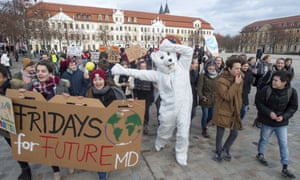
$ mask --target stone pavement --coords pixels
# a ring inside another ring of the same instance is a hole
[[[253,98],[256,90],[253,87],[250,96],[250,109],[243,122],[244,130],[240,131],[238,137],[232,147],[231,153],[233,157],[231,162],[224,161],[220,163],[216,162],[212,159],[214,157],[215,141],[215,126],[210,126],[208,130],[211,137],[210,139],[206,139],[201,136],[200,117],[201,119],[201,108],[197,107],[197,114],[192,122],[191,129],[188,166],[182,167],[176,163],[174,150],[175,136],[170,140],[169,147],[159,152],[152,151],[155,138],[155,131],[157,127],[156,116],[156,109],[153,105],[150,110],[151,114],[151,128],[150,135],[144,135],[142,142],[140,161],[135,167],[109,173],[109,180],[178,180],[176,179],[193,180],[204,179],[225,180],[256,179],[254,180],[284,179],[281,175],[281,168],[279,150],[275,136],[273,135],[267,149],[266,158],[269,162],[269,167],[262,166],[256,161],[255,156],[257,153],[257,143],[259,136],[259,129],[251,127],[257,111],[253,105]],[[300,179],[300,140],[299,136],[300,124],[300,115],[299,110],[290,121],[288,132],[290,156],[290,162],[289,169],[296,174],[297,179]],[[16,161],[12,160],[10,149],[4,139],[0,137],[0,180],[16,180],[20,172],[20,169]],[[91,180],[98,179],[95,172],[80,170],[76,170],[75,174],[70,175],[67,168],[62,168],[62,180],[79,180],[84,179]],[[33,175],[35,180],[50,180],[54,177],[51,167],[37,164],[31,164]],[[296,75],[293,84],[298,90],[300,87],[300,72],[296,70],[300,65],[300,56],[291,56],[294,60],[294,64]],[[20,67],[20,65],[16,65],[14,61],[14,67]],[[228,131],[224,136],[224,140],[228,135]],[[273,59],[280,56],[272,55]],[[228,57],[228,54],[223,55]]]

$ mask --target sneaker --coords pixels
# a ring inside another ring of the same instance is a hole
[[[60,172],[55,172],[54,175],[54,180],[61,180],[61,177]]]
[[[292,178],[290,179],[295,179],[296,178],[294,174],[292,173],[287,169],[282,169],[282,175],[285,177]]]
[[[224,150],[224,160],[229,161],[231,161],[232,158],[230,153],[229,150]]]
[[[223,159],[221,154],[216,153],[214,160],[218,162],[222,162]]]
[[[268,166],[268,163],[265,159],[263,154],[257,154],[256,159],[262,164],[266,166]]]
[[[75,173],[75,169],[71,168],[68,169],[69,174],[74,174]]]

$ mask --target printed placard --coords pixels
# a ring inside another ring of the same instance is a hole
[[[100,62],[99,61],[100,52],[90,52],[91,56],[91,61],[96,63]]]
[[[77,57],[81,56],[82,53],[81,48],[80,46],[71,46],[67,48],[67,55],[73,56],[77,56]]]
[[[14,115],[12,101],[11,99],[4,96],[0,95],[0,128],[6,130],[11,133],[16,134],[16,130],[15,123]]]

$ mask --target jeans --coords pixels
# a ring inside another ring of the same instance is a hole
[[[202,116],[201,123],[202,129],[205,129],[207,127],[207,123],[211,120],[213,115],[214,107],[202,107]]]
[[[243,103],[240,113],[240,117],[242,121],[244,117],[245,117],[246,113],[248,110],[248,105],[244,105]]]
[[[258,152],[262,154],[264,154],[266,150],[266,146],[268,143],[271,136],[273,132],[275,132],[279,146],[281,160],[281,164],[283,165],[286,164],[287,166],[289,159],[288,143],[287,138],[287,126],[275,127],[273,127],[262,124],[258,146]]]
[[[99,180],[106,180],[107,173],[105,172],[98,172],[97,175],[98,173]]]
[[[222,141],[225,129],[225,128],[217,126],[216,141],[216,153],[220,155],[222,151]],[[235,128],[233,129],[231,129],[228,137],[224,145],[223,144],[223,148],[225,151],[229,151],[231,146],[234,142],[238,134],[238,130]]]

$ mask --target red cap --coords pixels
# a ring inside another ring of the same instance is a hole
[[[105,71],[98,69],[94,70],[91,74],[91,80],[92,82],[95,77],[100,77],[104,79],[105,81],[107,78],[105,72]]]

